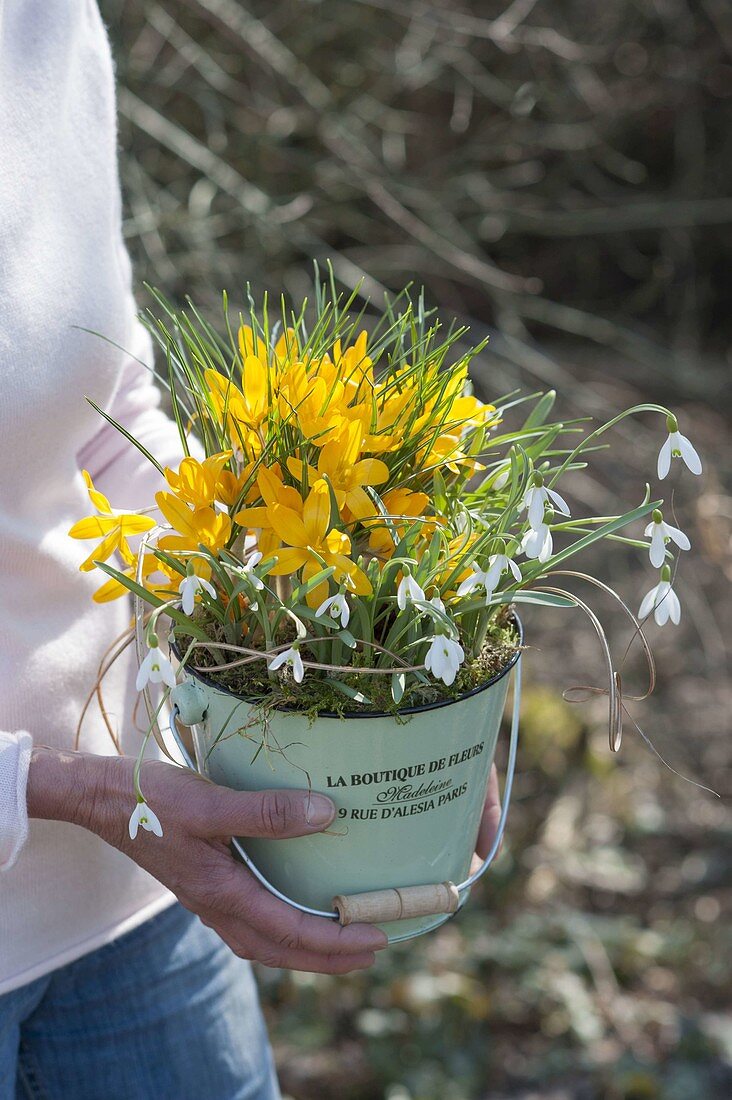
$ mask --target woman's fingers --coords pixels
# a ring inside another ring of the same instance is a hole
[[[306,790],[288,790],[274,789],[255,792],[239,791],[213,784],[208,784],[197,792],[199,805],[194,808],[195,817],[189,816],[189,827],[200,836],[227,836],[262,837],[276,839],[292,838],[321,831],[332,822],[336,811],[334,803],[324,795]]]
[[[241,922],[234,922],[229,919],[211,926],[236,954],[270,967],[336,975],[369,968],[375,961],[375,953],[367,951],[350,954],[322,954],[318,952],[288,948],[250,928],[242,929]]]
[[[336,921],[303,913],[270,894],[245,867],[235,865],[226,888],[226,895],[220,899],[222,912],[229,917],[235,917],[272,942],[283,951],[314,952],[320,955],[351,956],[380,950],[388,945],[387,935],[375,926],[361,923],[343,927]]]
[[[501,813],[501,806],[497,772],[495,765],[493,765],[489,778],[486,797],[476,845],[476,851],[481,863],[486,857],[493,843],[497,831]],[[479,865],[474,860],[471,869],[471,874]]]

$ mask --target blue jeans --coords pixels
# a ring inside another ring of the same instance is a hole
[[[277,1100],[281,1098],[250,964],[232,954],[215,933],[176,903],[135,930],[72,963],[0,997],[0,1100]]]

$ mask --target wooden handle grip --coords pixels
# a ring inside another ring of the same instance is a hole
[[[453,882],[446,881],[442,883],[382,890],[351,895],[338,895],[333,898],[333,905],[338,913],[340,924],[345,925],[356,922],[377,923],[430,915],[456,912],[459,905],[459,891]]]

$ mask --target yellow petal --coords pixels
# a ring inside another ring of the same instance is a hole
[[[296,489],[284,485],[279,474],[279,466],[270,468],[262,466],[259,469],[257,483],[263,499],[267,505],[282,504],[296,511],[300,511],[302,507],[302,501]]]
[[[340,581],[346,576],[351,583],[352,589],[357,595],[370,595],[373,590],[370,580],[363,570],[350,559],[336,554],[331,557],[328,563],[336,566],[336,576]]]
[[[141,515],[134,513],[121,513],[116,517],[121,531],[127,535],[133,535],[145,532],[155,526],[155,521],[151,516]]]
[[[155,499],[161,512],[170,525],[176,530],[190,537],[195,536],[196,529],[193,523],[193,512],[173,494],[162,491],[155,493]]]
[[[306,601],[309,607],[314,610],[318,608],[328,597],[330,591],[330,587],[327,578],[310,589],[306,595]],[[321,564],[312,558],[303,566],[302,578],[304,582],[308,581],[315,575],[322,570]]]
[[[87,486],[89,496],[94,506],[102,513],[111,514],[113,511],[107,497],[95,488],[90,473],[86,470],[82,470],[82,475]]]
[[[283,547],[275,551],[277,558],[277,562],[270,570],[270,574],[276,576],[291,574],[301,568],[304,564],[312,559],[306,550],[300,548]]]
[[[311,542],[307,529],[300,516],[293,510],[283,505],[276,504],[267,509],[270,525],[283,541],[291,546],[304,547]]]
[[[114,552],[119,544],[120,536],[119,530],[116,529],[99,544],[79,566],[80,571],[88,572],[95,568],[94,564],[95,560],[106,561]]]
[[[365,459],[356,463],[352,470],[351,477],[351,483],[359,485],[378,485],[387,481],[390,473],[388,467],[383,461],[376,459]]]
[[[114,578],[109,578],[105,583],[95,590],[92,597],[94,601],[99,603],[108,602],[126,595],[130,591],[127,587]]]
[[[315,546],[322,542],[330,525],[331,501],[327,483],[323,480],[319,480],[315,484],[308,495],[303,508],[303,521],[309,544]]]
[[[378,515],[378,509],[371,498],[361,486],[355,486],[346,493],[345,501],[345,505],[349,510],[353,518],[359,520]]]
[[[242,385],[247,406],[253,423],[258,423],[267,411],[268,399],[267,372],[263,363],[256,356],[248,356],[244,363]]]
[[[238,335],[238,342],[242,360],[244,360],[249,356],[259,356],[264,350],[263,342],[261,338],[256,339],[252,329],[249,325],[242,325],[239,330]]]
[[[264,528],[270,525],[269,511],[267,507],[261,506],[241,510],[234,514],[233,518],[236,523],[243,527],[256,528]]]
[[[113,516],[108,517],[104,516],[89,516],[78,521],[68,530],[68,535],[73,538],[81,539],[96,538],[105,535],[110,531],[119,528],[117,517]]]

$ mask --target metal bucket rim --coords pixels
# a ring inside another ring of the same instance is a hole
[[[504,667],[486,682],[454,699],[444,699],[433,703],[397,710],[397,715],[411,715],[454,705],[473,697],[493,686],[509,673],[520,658],[524,639],[523,623],[516,611],[512,609],[511,616],[517,628],[519,636],[516,650]],[[395,718],[395,712],[389,711],[341,712],[319,711],[316,718],[340,719],[358,719]],[[199,680],[206,686],[250,705],[257,705],[261,700],[248,699],[224,686],[199,671],[185,667],[184,671]],[[278,706],[273,708],[277,713],[306,715],[308,713],[298,708]],[[181,656],[175,637],[168,643],[179,662]]]

